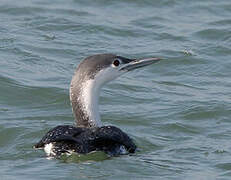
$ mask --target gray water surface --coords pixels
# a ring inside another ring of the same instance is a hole
[[[231,82],[231,2],[227,0],[212,1],[208,0],[142,0],[109,1],[103,0],[95,1],[85,0],[55,1],[37,0],[33,1],[27,0],[16,1],[10,0],[0,0],[0,175],[2,180],[49,179],[145,179],[178,180],[229,180],[231,176],[231,98],[230,94]],[[69,98],[69,84],[75,68],[84,57],[100,53],[115,53],[126,57],[135,58],[157,56],[166,59],[158,63],[137,71],[130,72],[104,87],[101,94],[100,109],[104,124],[110,124],[119,127],[134,139],[139,149],[135,154],[111,158],[105,158],[101,153],[70,159],[47,159],[43,151],[34,150],[32,146],[50,129],[57,125],[74,123]]]

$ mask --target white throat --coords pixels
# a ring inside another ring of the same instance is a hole
[[[83,109],[88,116],[89,118],[89,122],[91,125],[92,126],[97,127],[102,126],[102,123],[100,118],[99,107],[99,98],[101,86],[94,80],[89,80],[82,84],[81,96],[80,94],[79,101],[81,102],[82,106]]]

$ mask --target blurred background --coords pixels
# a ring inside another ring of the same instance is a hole
[[[223,180],[230,179],[231,173],[231,122],[230,118],[231,108],[231,98],[230,94],[231,82],[230,76],[231,62],[231,2],[227,0],[214,1],[208,0],[141,0],[126,0],[122,1],[102,0],[95,1],[85,0],[58,0],[54,1],[38,0],[0,0],[0,162],[1,166],[0,171],[2,180],[21,179],[125,179],[198,180]],[[134,139],[139,149],[136,154],[110,158],[106,158],[101,154],[97,154],[90,157],[72,157],[65,159],[47,159],[44,152],[32,149],[33,145],[50,129],[57,125],[74,123],[69,98],[69,86],[74,70],[81,60],[90,55],[100,53],[113,53],[131,58],[137,58],[154,56],[165,58],[161,62],[137,71],[130,72],[104,87],[101,94],[100,111],[104,124],[114,125],[126,132]]]

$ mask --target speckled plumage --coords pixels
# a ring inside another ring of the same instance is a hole
[[[87,128],[77,127],[66,125],[61,125],[63,126],[58,126],[50,130],[34,147],[37,148],[44,148],[46,144],[52,143],[53,147],[52,151],[54,156],[59,156],[63,153],[75,152],[85,154],[94,151],[102,151],[108,154],[113,156],[117,155],[122,154],[121,149],[121,145],[126,149],[127,153],[135,153],[136,146],[128,135],[122,131],[118,128],[113,126],[105,126],[93,128]]]

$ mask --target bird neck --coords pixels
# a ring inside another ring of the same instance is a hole
[[[71,84],[70,93],[70,98],[71,100],[73,113],[75,117],[77,126],[86,127],[97,127],[102,126],[102,123],[100,118],[99,107],[99,98],[101,86],[97,84],[95,80],[94,79],[90,79],[85,81],[80,82],[76,77],[73,77]]]

